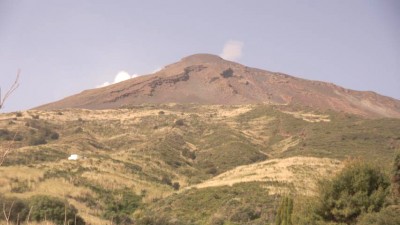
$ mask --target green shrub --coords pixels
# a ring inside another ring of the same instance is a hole
[[[400,208],[398,207],[389,207],[384,209],[383,209],[379,212],[370,213],[361,215],[358,221],[357,225],[399,225],[400,223]]]
[[[10,140],[12,139],[12,135],[10,131],[6,129],[0,129],[0,138],[6,140]]]
[[[230,218],[231,221],[235,222],[239,222],[240,224],[260,218],[261,214],[261,211],[254,208],[248,205],[243,205],[245,206],[241,206],[235,210],[235,211]]]
[[[119,194],[119,198],[115,198],[115,197],[109,199],[106,203],[106,207],[104,215],[105,218],[113,221],[114,223],[119,224],[132,224],[131,216],[136,209],[140,206],[141,201],[141,197],[135,194],[128,190],[122,190]]]
[[[16,134],[14,138],[15,141],[22,141],[24,138],[22,135],[18,134]]]
[[[318,204],[315,212],[323,221],[332,222],[339,222],[347,224],[353,224],[356,220],[358,216],[364,213],[378,212],[384,205],[385,199],[389,193],[389,187],[390,185],[388,177],[378,169],[368,164],[360,163],[359,162],[348,166],[341,171],[333,180],[321,183],[321,187]]]
[[[214,166],[212,167],[208,169],[207,169],[206,173],[208,174],[215,175],[218,173],[218,169]]]
[[[175,190],[179,190],[180,188],[180,183],[178,182],[174,182],[172,185],[172,186],[174,189]]]
[[[170,178],[166,176],[163,176],[161,180],[162,183],[165,184],[166,184],[170,186],[172,185],[172,182]]]
[[[135,225],[185,225],[188,223],[183,223],[178,220],[174,219],[172,219],[164,215],[160,215],[155,214],[151,215],[146,215],[140,218],[136,221],[135,220]]]
[[[175,121],[175,125],[178,126],[183,126],[184,124],[184,120],[183,119],[179,119]]]
[[[0,195],[0,206],[2,210],[2,212],[0,215],[0,221],[5,221],[6,219],[4,214],[4,210],[8,218],[8,213],[10,212],[9,222],[15,223],[18,221],[25,221],[29,211],[29,207],[26,202],[16,198],[4,198],[6,197]]]
[[[59,139],[59,134],[57,132],[53,132],[50,134],[50,138],[53,140],[55,140]]]
[[[221,73],[222,78],[223,77],[224,78],[228,78],[233,76],[233,70],[230,68],[229,68],[225,70]]]
[[[46,144],[47,143],[46,139],[42,136],[33,136],[35,137],[31,137],[29,144],[34,146]]]
[[[65,216],[66,218],[67,224],[76,224],[81,225],[85,224],[84,220],[79,216],[77,214],[77,210],[74,206],[63,200],[58,198],[48,196],[40,195],[39,196],[35,196],[29,199],[29,207],[32,208],[31,215],[31,219],[39,222],[41,221],[48,220],[52,221],[57,224],[64,224]]]
[[[393,162],[392,180],[392,189],[393,197],[397,200],[399,200],[400,198],[400,152],[399,152],[395,155],[394,164]]]

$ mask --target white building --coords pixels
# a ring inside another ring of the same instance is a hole
[[[76,154],[71,154],[68,158],[68,160],[78,160],[79,156]]]

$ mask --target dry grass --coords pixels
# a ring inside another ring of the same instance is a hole
[[[272,182],[285,183],[289,186],[293,186],[298,193],[309,195],[315,194],[316,181],[321,178],[337,172],[342,168],[341,162],[337,160],[325,158],[303,157],[290,157],[292,158],[267,160],[262,162],[249,165],[241,166],[221,174],[200,184],[192,186],[198,188],[202,188],[229,185],[230,186],[237,183],[250,182],[258,181],[263,182],[267,181]],[[282,188],[277,189],[274,185],[267,185],[270,194],[273,194],[277,192],[282,192]]]
[[[300,140],[293,137],[289,137],[271,146],[275,153],[282,153],[286,151],[291,147],[293,147],[299,144],[300,142]]]
[[[41,222],[30,222],[20,223],[20,225],[56,225],[56,224],[50,221],[43,221]],[[13,223],[11,223],[7,224],[6,222],[0,221],[0,225],[17,225]]]
[[[261,106],[229,106],[173,105],[159,106],[139,106],[131,109],[97,110],[70,109],[59,111],[24,111],[20,117],[14,113],[0,114],[0,125],[10,131],[21,131],[24,139],[17,144],[5,167],[0,167],[0,192],[6,196],[14,196],[25,198],[38,194],[46,194],[63,198],[64,195],[77,208],[84,219],[91,224],[107,224],[101,217],[101,205],[89,206],[76,200],[77,196],[88,194],[97,202],[105,192],[125,187],[137,194],[143,194],[143,201],[150,204],[156,199],[162,199],[175,193],[172,187],[162,182],[162,177],[167,176],[174,182],[179,182],[182,190],[193,187],[201,188],[210,187],[219,188],[239,183],[262,182],[271,194],[292,191],[307,194],[313,194],[316,180],[337,171],[342,167],[339,161],[325,158],[297,157],[291,156],[304,156],[329,157],[342,159],[350,155],[364,155],[370,159],[389,157],[392,151],[399,146],[398,123],[392,120],[366,121],[356,118],[349,118],[334,114],[322,115],[300,111],[282,113],[279,107]],[[40,134],[40,129],[25,124],[36,123],[59,133],[61,137],[56,140],[46,139],[49,143],[31,147],[28,142],[32,131]],[[30,188],[21,192],[11,192],[12,185],[16,185],[21,181],[29,181]],[[82,158],[77,161],[67,161],[67,154],[78,153]],[[184,155],[183,149],[195,154],[195,159]],[[42,179],[44,174],[56,171],[50,178]],[[184,125],[176,127],[175,120],[184,120]],[[0,142],[0,147],[6,143],[4,137]],[[270,160],[260,162],[267,156]],[[94,187],[102,189],[95,193]],[[31,119],[37,115],[41,119]]]
[[[283,112],[291,115],[295,117],[296,118],[302,119],[305,121],[313,123],[316,122],[329,122],[331,121],[329,117],[329,115],[317,114],[309,113],[311,112],[306,113],[301,111],[299,112],[295,112],[281,111]]]

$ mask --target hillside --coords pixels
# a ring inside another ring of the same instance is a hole
[[[309,107],[315,110],[333,110],[339,112],[344,112],[369,117],[391,117],[400,118],[400,101],[371,92],[366,92],[349,90],[330,83],[306,80],[283,74],[252,68],[229,61],[224,60],[217,56],[206,54],[198,54],[186,57],[179,61],[165,67],[160,71],[153,74],[142,76],[102,88],[87,90],[59,101],[41,106],[35,109],[44,110],[72,108],[97,109],[114,109],[147,103],[154,104],[176,103],[183,104],[192,103],[210,105],[266,104],[273,105],[287,105]]]
[[[122,215],[141,219],[152,213],[181,221],[189,221],[193,224],[210,224],[210,220],[221,215],[238,224],[257,224],[263,221],[272,221],[274,212],[280,194],[286,192],[312,195],[315,183],[319,178],[340,171],[342,161],[350,157],[359,157],[366,161],[388,166],[396,149],[400,149],[400,120],[392,118],[369,119],[333,111],[320,112],[305,108],[280,105],[229,105],[174,104],[154,105],[147,104],[116,109],[98,110],[76,109],[50,110],[33,110],[15,113],[0,114],[0,145],[3,149],[16,137],[12,152],[0,169],[0,193],[24,199],[39,194],[62,197],[75,206],[86,221],[92,224],[106,224]],[[118,214],[115,210],[122,198],[137,202],[140,206],[134,214]],[[251,219],[241,214],[243,210],[257,213],[257,218]],[[70,154],[77,154],[81,157],[76,161],[66,160]]]

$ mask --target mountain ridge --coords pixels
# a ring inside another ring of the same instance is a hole
[[[237,63],[225,60],[218,56],[209,54],[195,54],[183,58],[179,61],[166,66],[161,70],[155,73],[142,76],[101,88],[87,90],[55,102],[43,105],[36,108],[41,110],[69,108],[104,109],[118,108],[148,103],[153,104],[175,103],[184,104],[188,103],[218,105],[264,104],[281,105],[299,105],[312,108],[316,110],[332,110],[369,117],[391,117],[400,118],[400,101],[390,97],[383,96],[371,91],[358,91],[347,89],[331,83],[303,79],[282,73],[272,72],[255,68],[251,68]]]

